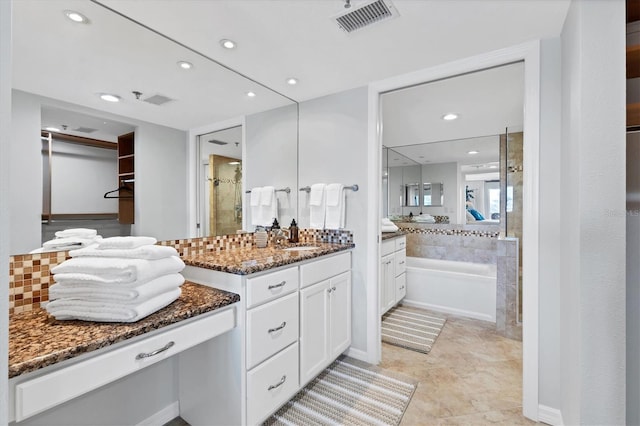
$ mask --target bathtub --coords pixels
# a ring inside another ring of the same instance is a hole
[[[496,265],[411,257],[406,257],[406,288],[407,292],[403,304],[492,322],[496,321]]]

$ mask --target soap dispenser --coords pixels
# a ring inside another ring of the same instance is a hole
[[[296,222],[294,218],[290,225],[289,229],[290,235],[289,242],[292,243],[297,243],[299,240],[299,236],[298,227]]]

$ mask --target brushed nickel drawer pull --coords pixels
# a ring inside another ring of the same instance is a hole
[[[268,289],[271,290],[276,288],[283,287],[286,283],[286,281],[284,279],[283,281],[277,284],[271,285],[268,286]]]
[[[283,321],[281,325],[275,328],[272,328],[268,330],[268,333],[272,333],[278,331],[282,329],[286,326],[286,321]]]
[[[136,357],[136,359],[142,359],[152,357],[161,353],[169,349],[176,344],[172,341],[171,341],[168,343],[163,347],[154,351],[146,353],[139,353]]]
[[[268,391],[270,391],[277,388],[285,383],[286,379],[286,375],[283,375],[280,381],[276,384],[275,385],[271,385],[268,387]]]
[[[402,261],[398,263],[401,265],[405,263],[405,262],[406,261]]]

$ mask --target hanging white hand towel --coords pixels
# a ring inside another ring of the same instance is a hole
[[[275,194],[275,188],[272,186],[266,186],[262,188],[261,201],[261,215],[262,225],[267,226],[271,226],[273,220],[278,218],[277,205],[277,198]]]
[[[344,189],[344,185],[336,183],[327,185],[326,192],[326,214],[325,225],[326,229],[343,229],[345,226],[345,215],[346,195]]]
[[[310,228],[315,229],[324,229],[325,223],[326,206],[325,197],[325,189],[326,185],[323,183],[312,184],[309,196],[310,216]]]
[[[181,295],[181,288],[176,288],[138,304],[129,304],[113,302],[107,303],[103,302],[85,301],[78,299],[58,299],[50,302],[46,305],[45,309],[58,320],[72,320],[76,319],[88,321],[111,322],[135,322],[167,306],[176,300]]]
[[[251,219],[251,223],[253,226],[262,225],[261,220],[261,203],[262,187],[255,187],[251,189],[250,203]]]
[[[158,242],[155,237],[140,236],[118,236],[116,237],[111,237],[102,239],[98,244],[96,248],[101,250],[106,249],[132,249],[140,247],[147,245],[152,245]]]
[[[69,254],[72,257],[83,257],[87,256],[94,257],[111,257],[118,258],[141,259],[154,260],[161,259],[173,256],[180,256],[175,248],[167,246],[151,245],[146,245],[144,246],[132,249],[98,249],[94,246],[84,248],[70,251]]]

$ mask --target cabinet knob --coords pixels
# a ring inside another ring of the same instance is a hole
[[[281,287],[283,287],[286,283],[286,281],[284,280],[277,284],[269,285],[268,288],[270,290],[275,289]]]
[[[277,327],[273,328],[270,328],[268,331],[268,333],[272,333],[278,331],[282,329],[286,326],[286,321],[283,321],[281,325]]]
[[[405,261],[402,261],[398,263],[401,264],[401,265],[405,263]]]
[[[285,383],[286,379],[286,375],[283,375],[280,381],[276,384],[275,385],[271,385],[268,387],[268,391],[270,391],[277,388]]]

